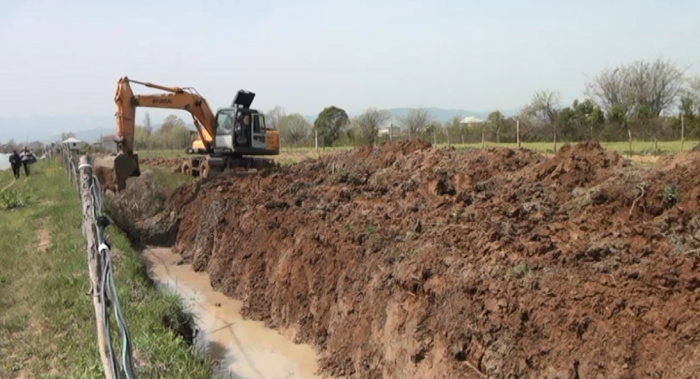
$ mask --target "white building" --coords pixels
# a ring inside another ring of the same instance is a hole
[[[391,138],[395,136],[399,136],[401,133],[401,128],[396,124],[392,122],[389,122],[379,127],[378,132],[379,137],[383,136],[387,136]]]
[[[477,124],[484,123],[484,121],[475,117],[471,116],[467,116],[469,117],[466,117],[460,121],[460,124]]]
[[[77,151],[84,147],[85,146],[85,142],[77,139],[73,137],[70,137],[63,141],[62,144],[68,147],[69,150]]]

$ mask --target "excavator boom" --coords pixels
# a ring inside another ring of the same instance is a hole
[[[93,163],[97,176],[107,189],[119,191],[125,189],[127,178],[140,175],[138,156],[134,152],[135,122],[136,107],[167,108],[185,110],[191,114],[200,139],[207,150],[211,144],[215,131],[215,117],[206,100],[194,91],[177,87],[169,87],[131,80],[127,77],[121,77],[118,82],[114,99],[116,106],[116,115],[117,152],[116,156],[108,156],[96,157]],[[130,83],[134,83],[169,92],[165,94],[145,95],[134,95]]]

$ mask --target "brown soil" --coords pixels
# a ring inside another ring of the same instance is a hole
[[[323,354],[321,369],[325,374],[358,378],[633,378],[700,378],[700,212],[700,153],[691,152],[664,159],[649,168],[634,167],[592,141],[574,146],[566,145],[551,159],[530,151],[495,148],[476,150],[435,149],[421,142],[387,144],[375,149],[363,148],[244,178],[218,177],[181,187],[170,199],[166,209],[140,225],[159,237],[167,229],[175,248],[197,270],[210,272],[213,287],[244,302],[243,315],[266,322],[271,327],[292,331],[297,341],[315,344]]]

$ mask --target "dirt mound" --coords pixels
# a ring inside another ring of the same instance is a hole
[[[312,343],[323,352],[322,371],[327,374],[361,378],[468,378],[689,377],[699,377],[700,312],[700,220],[700,153],[689,153],[651,168],[637,168],[591,141],[563,148],[551,159],[530,151],[493,148],[482,150],[437,149],[420,142],[389,143],[376,148],[363,148],[283,168],[254,177],[206,179],[177,190],[157,222],[177,231],[174,249],[198,269],[210,272],[213,287],[244,302],[243,313],[293,336],[297,341]]]

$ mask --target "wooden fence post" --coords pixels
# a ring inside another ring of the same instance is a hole
[[[485,149],[485,126],[482,126],[482,149]]]
[[[518,118],[516,121],[516,134],[517,148],[519,149],[521,148],[520,131],[520,121]]]
[[[684,149],[684,116],[681,112],[681,153]]]
[[[93,222],[93,200],[91,194],[92,174],[93,176],[92,167],[87,156],[83,155],[79,161],[79,173],[80,193],[83,209],[83,230],[87,243],[87,255],[89,275],[94,310],[95,314],[98,348],[106,379],[115,379],[112,375],[113,370],[111,361],[108,354],[107,338],[105,327],[106,320],[102,316],[107,313],[105,306],[100,300],[100,294],[102,293],[101,282],[102,270],[101,263],[98,258],[98,241],[96,235],[96,231]]]
[[[631,128],[630,130],[628,126],[628,132],[629,148],[629,152],[630,158],[633,154],[632,145],[632,139]]]

